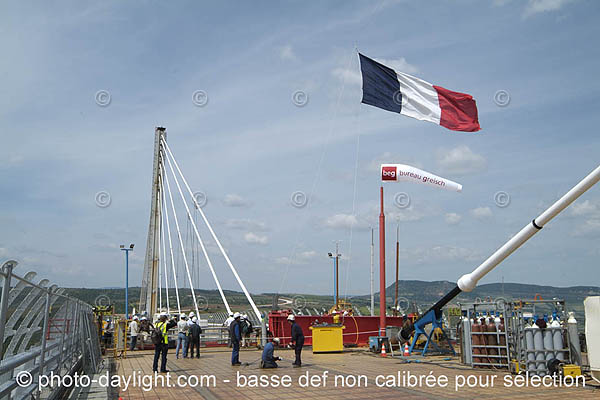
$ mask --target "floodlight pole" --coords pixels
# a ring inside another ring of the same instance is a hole
[[[133,245],[131,245],[130,248],[126,248],[122,247],[121,250],[126,252],[125,253],[126,268],[125,275],[125,319],[127,320],[129,319],[128,310],[128,260],[128,256],[130,251],[133,251]]]

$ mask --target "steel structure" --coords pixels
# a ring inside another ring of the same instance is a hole
[[[194,287],[193,275],[199,265],[194,265],[194,260],[202,257],[194,257],[194,249],[186,248],[176,209],[174,195],[178,194],[184,208],[184,214],[191,227],[187,239],[198,245],[208,266],[228,314],[232,312],[205,245],[206,239],[201,236],[198,222],[193,213],[198,213],[204,226],[208,231],[245,295],[256,317],[260,321],[262,316],[232,263],[189,185],[166,139],[166,128],[156,127],[155,134],[151,206],[146,254],[139,307],[140,312],[145,313],[151,316],[162,310],[162,298],[164,289],[167,306],[166,312],[170,312],[169,294],[170,282],[173,282],[177,301],[177,311],[181,314],[180,289],[184,286],[190,289],[193,305],[193,311],[198,315],[200,311]],[[175,251],[184,265],[176,265]],[[178,271],[181,267],[185,272],[178,277]]]
[[[64,290],[44,279],[34,284],[35,272],[29,272],[22,276],[14,273],[18,263],[12,260],[4,263],[0,271],[0,279],[2,283],[2,293],[0,303],[0,399],[23,399],[32,397],[53,399],[60,398],[64,395],[61,387],[47,388],[40,392],[37,383],[40,376],[47,375],[52,371],[56,375],[64,376],[80,370],[92,375],[98,371],[101,361],[98,334],[91,305],[64,294]],[[31,378],[30,385],[22,378]]]

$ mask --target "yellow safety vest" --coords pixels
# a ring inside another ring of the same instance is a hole
[[[156,325],[157,328],[161,331],[163,338],[164,343],[167,344],[168,344],[168,339],[166,322],[158,322]]]

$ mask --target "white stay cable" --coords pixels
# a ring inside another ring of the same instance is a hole
[[[208,264],[218,289],[225,306],[228,314],[231,314],[231,309],[228,303],[221,286],[218,278],[216,274],[211,261],[208,255],[207,251],[201,238],[196,225],[193,219],[186,201],[184,197],[178,180],[172,165],[171,160],[167,157],[163,157],[167,159],[172,176],[173,176],[180,195],[185,207],[187,214],[189,222],[190,221],[196,236],[201,247],[205,258]],[[170,188],[169,193],[170,195]]]
[[[177,233],[178,238],[185,267],[189,282],[195,309],[196,315],[200,315],[199,314],[196,297],[190,273],[184,245],[182,239],[179,225],[175,208],[172,195],[169,181],[168,174],[164,173],[164,177],[166,182],[172,211],[175,222]]]
[[[178,313],[181,314],[180,299],[178,290],[177,275],[175,269],[174,255],[173,250],[168,212],[167,207],[164,184],[164,179],[161,179],[161,190],[163,194],[162,198],[163,200],[163,206],[167,228],[167,233],[169,245],[170,252],[171,264],[172,269],[174,278],[174,284],[176,293],[177,305]],[[166,172],[164,166],[161,161],[161,165],[162,177],[166,176]]]
[[[257,307],[246,288],[229,258],[211,226],[204,213],[193,194],[187,181],[181,171],[168,145],[164,139],[162,143],[166,149],[186,187],[187,190],[200,214],[227,263],[234,275],[238,283],[246,296],[256,315],[259,321],[263,318],[262,317]]]
[[[162,262],[162,250],[159,244],[159,250],[158,248],[159,254],[158,253],[159,259],[158,273],[159,277],[159,283],[158,287],[159,291],[159,313],[162,308],[162,271],[160,267],[160,263]],[[162,225],[161,223],[159,234],[160,239],[158,240],[162,240],[162,236],[163,234],[162,229]]]
[[[168,287],[169,289],[168,279],[167,260],[167,256],[165,242],[165,236],[164,221],[165,217],[166,207],[163,208],[164,199],[164,193],[161,186],[160,196],[161,194],[161,207],[163,209],[161,213],[162,218],[161,221],[161,231],[162,252],[163,256],[162,258],[164,269],[165,291],[167,314],[170,314],[169,294]],[[162,306],[162,300],[161,302],[161,308]]]

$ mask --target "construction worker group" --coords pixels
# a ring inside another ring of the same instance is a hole
[[[130,346],[130,351],[134,351],[140,344],[143,349],[146,338],[151,337],[155,350],[153,365],[153,371],[167,373],[167,357],[169,345],[168,331],[175,328],[177,332],[175,352],[176,358],[194,358],[194,353],[199,360],[200,356],[200,337],[202,333],[202,329],[196,316],[191,311],[189,316],[184,313],[179,316],[179,321],[163,312],[159,314],[157,322],[153,325],[144,317],[133,316],[129,326],[129,331],[131,339]],[[243,363],[239,360],[240,353],[240,347],[243,347],[252,330],[252,325],[248,317],[237,312],[231,314],[224,324],[228,328],[229,338],[229,343],[232,349],[231,360],[231,366],[239,366]],[[301,327],[296,323],[294,315],[288,315],[287,320],[291,327],[291,341],[290,346],[295,350],[295,359],[291,366],[296,367],[302,367],[301,354],[304,343],[304,335]],[[268,331],[267,342],[262,352],[260,368],[278,368],[277,362],[283,359],[274,355],[275,346],[279,346],[279,338],[274,338]],[[141,336],[141,340],[137,339]]]

